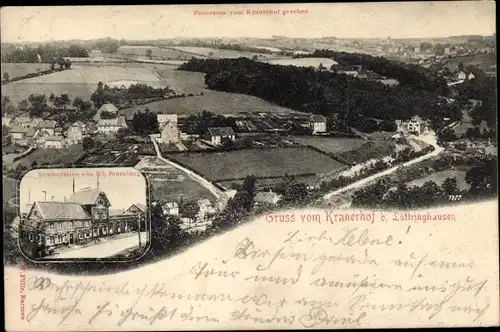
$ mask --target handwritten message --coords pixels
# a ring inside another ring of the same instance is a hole
[[[456,221],[408,225],[395,222],[391,224],[351,223],[342,225],[318,224],[314,227],[303,227],[301,223],[273,226],[264,217],[193,247],[178,255],[134,270],[111,275],[82,277],[56,275],[38,271],[27,272],[25,315],[26,326],[44,326],[43,330],[66,330],[81,326],[94,330],[119,329],[200,329],[245,328],[342,328],[491,325],[498,321],[498,265],[494,261],[494,237],[480,237],[486,226],[495,223],[484,218],[480,226],[468,218],[471,211],[456,214]],[[297,216],[299,212],[289,212]]]

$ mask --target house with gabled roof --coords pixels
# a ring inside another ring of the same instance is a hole
[[[221,144],[224,139],[228,139],[234,141],[235,139],[235,133],[232,127],[210,127],[207,131],[206,137],[212,144],[217,145]]]
[[[87,134],[87,126],[82,121],[78,121],[72,124],[71,124],[66,133],[67,140],[69,144],[75,144],[80,143],[83,141],[83,137]]]
[[[35,128],[40,130],[45,131],[50,135],[52,136],[55,135],[55,131],[57,124],[57,122],[53,120],[44,120],[39,122],[38,122],[35,127]]]
[[[322,115],[316,114],[314,114],[310,116],[309,125],[310,123],[310,129],[313,135],[316,134],[321,133],[325,133],[327,130],[327,119]]]
[[[397,129],[396,128],[397,132],[405,134],[414,134],[419,135],[426,132],[428,129],[427,122],[418,116],[413,116],[410,120],[406,121],[400,120],[395,120],[396,125]]]
[[[63,201],[36,201],[32,203],[28,213],[20,225],[21,235],[23,239],[42,248],[54,248],[86,243],[101,237],[137,230],[139,214],[130,211],[110,209],[111,204],[105,192],[98,188],[86,188],[75,192]]]
[[[104,112],[113,114],[117,116],[119,112],[119,111],[116,107],[116,106],[110,103],[108,103],[101,106],[93,117],[93,119],[96,123],[97,122],[101,119],[101,114]]]
[[[97,132],[107,135],[117,134],[118,130],[127,128],[127,125],[124,116],[118,116],[117,118],[109,119],[102,119],[98,120],[97,125]]]
[[[21,117],[15,117],[13,121],[13,125],[24,128],[32,127],[31,126],[32,121],[30,117],[25,117],[19,116]]]

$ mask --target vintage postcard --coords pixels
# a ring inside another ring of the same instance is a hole
[[[407,328],[496,326],[500,324],[496,33],[494,1],[437,1],[427,2],[334,3],[27,7],[1,7],[1,72],[5,311],[6,331],[114,331]]]

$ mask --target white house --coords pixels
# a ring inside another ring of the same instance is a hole
[[[178,119],[177,114],[158,114],[158,118],[159,126],[161,133],[161,139],[163,143],[168,144],[174,144],[179,142],[180,134],[178,128]]]
[[[82,121],[78,121],[74,123],[68,128],[67,134],[66,132],[68,143],[71,144],[76,144],[82,142],[83,138],[86,133],[86,126]]]
[[[462,81],[466,79],[467,78],[467,74],[466,76],[465,72],[461,71],[457,74],[457,79],[460,81]]]
[[[2,117],[2,126],[5,126],[10,127],[12,120],[12,118],[8,117]]]
[[[124,117],[123,116],[119,116],[119,117],[112,119],[102,119],[98,120],[97,125],[97,132],[107,135],[114,134],[116,134],[120,128],[127,128],[127,125]]]
[[[177,114],[157,114],[157,118],[159,125],[159,129],[161,130],[165,124],[169,123],[173,123],[177,124],[178,122],[178,118]]]
[[[197,201],[200,208],[199,210],[197,219],[200,220],[205,220],[207,215],[208,214],[212,214],[216,212],[216,210],[213,206],[210,200],[206,199],[201,199]]]
[[[326,132],[327,130],[327,122],[326,118],[322,115],[315,114],[310,116],[310,130],[311,130],[313,134],[322,133]]]
[[[409,121],[405,121],[397,120],[395,122],[397,126],[397,131],[401,133],[414,133],[417,135],[419,135],[423,133],[427,130],[426,122],[422,120],[419,116],[413,116]]]
[[[163,207],[163,211],[164,215],[169,215],[178,216],[179,214],[179,207],[177,203],[175,202],[167,202]]]
[[[469,73],[468,77],[467,75],[468,80],[471,80],[475,78],[475,75],[473,73]]]
[[[254,200],[254,204],[257,205],[265,204],[276,205],[279,201],[281,199],[281,195],[278,194],[272,191],[268,191],[270,192],[259,192],[255,195]]]
[[[223,139],[229,139],[233,141],[235,140],[235,134],[234,130],[230,127],[210,127],[212,128],[208,128],[207,138],[212,144],[216,145],[221,144]]]
[[[53,148],[60,149],[64,147],[64,138],[61,136],[48,136],[44,138],[43,148]]]

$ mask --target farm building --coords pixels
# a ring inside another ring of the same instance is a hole
[[[323,133],[327,131],[327,122],[326,118],[322,115],[315,114],[310,116],[310,128],[312,132],[312,134]]]
[[[159,125],[160,130],[162,129],[164,125],[170,122],[171,123],[177,123],[178,121],[178,119],[177,114],[157,114],[157,118]]]
[[[216,145],[221,144],[223,139],[229,139],[233,141],[235,140],[235,133],[232,127],[212,127],[208,128],[208,132],[206,136],[206,137],[212,144]]]
[[[19,127],[26,128],[30,127],[32,123],[32,119],[28,117],[16,117],[13,121],[14,125]]]
[[[44,137],[44,141],[43,146],[45,148],[53,148],[60,149],[64,147],[65,145],[65,141],[63,137],[61,136],[54,136],[50,135],[46,137]]]
[[[12,118],[8,117],[2,117],[2,126],[7,126],[8,128],[11,124],[12,120]]]
[[[36,128],[39,123],[43,121],[43,119],[39,117],[34,117],[36,118],[33,118],[31,123],[31,127]]]
[[[212,214],[216,212],[215,208],[212,204],[210,200],[205,198],[206,199],[202,199],[198,200],[199,209],[198,216],[197,220],[205,220],[208,214]]]
[[[98,120],[97,125],[97,131],[100,133],[108,135],[111,134],[116,134],[120,128],[127,128],[127,125],[124,117],[123,116],[119,116],[119,117],[112,119],[102,119]]]
[[[55,131],[57,123],[53,120],[44,120],[39,122],[38,122],[35,128],[46,132],[50,135],[55,135]]]
[[[9,131],[9,132],[12,142],[20,144],[27,143],[27,140],[35,135],[35,130],[32,128],[28,128],[22,127],[16,126],[18,127],[12,127]]]
[[[167,202],[169,203],[165,203],[163,207],[163,211],[164,215],[169,215],[178,216],[179,214],[179,207],[177,203],[175,202]]]
[[[254,201],[255,205],[268,204],[272,205],[276,205],[279,201],[281,199],[281,195],[271,191],[267,192],[258,192],[255,196]]]
[[[464,73],[466,72],[461,71],[457,73],[457,79],[460,81],[464,81],[467,77],[468,76]]]
[[[83,139],[83,138],[86,134],[87,133],[86,126],[82,121],[77,121],[70,126],[66,134],[67,138],[69,144],[74,144],[81,143]]]
[[[97,122],[101,119],[101,116],[102,112],[109,113],[113,114],[118,115],[118,109],[113,104],[109,103],[101,106],[94,116],[93,119],[96,123]]]
[[[138,223],[141,231],[146,229],[147,213],[147,207],[145,204],[137,203],[136,204],[132,204],[129,208],[124,211],[124,213],[131,213],[138,216]]]

